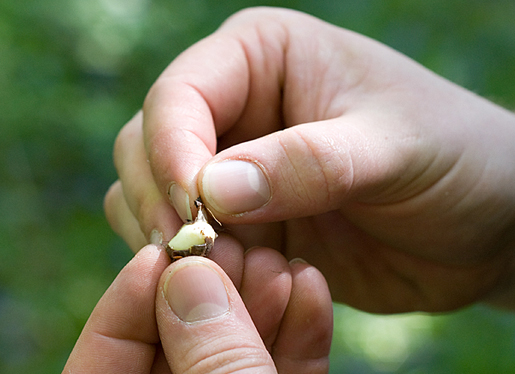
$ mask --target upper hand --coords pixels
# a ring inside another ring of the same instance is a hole
[[[211,211],[245,247],[265,245],[282,250],[287,257],[302,257],[319,268],[328,279],[334,299],[373,312],[436,311],[447,310],[490,297],[510,286],[514,255],[515,199],[515,120],[513,114],[441,78],[407,58],[376,42],[294,11],[261,9],[242,12],[228,20],[217,32],[185,51],[166,69],[148,93],[143,109],[120,133],[114,154],[121,181],[114,186],[105,203],[113,228],[137,248],[156,229],[168,239],[191,214],[194,199],[200,195]]]

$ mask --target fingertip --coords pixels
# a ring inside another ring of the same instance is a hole
[[[289,264],[292,266],[294,266],[298,264],[305,265],[309,265],[307,261],[301,258],[295,258],[291,260],[290,259]]]
[[[207,205],[221,215],[222,221],[230,223],[250,223],[273,222],[325,213],[339,207],[348,196],[353,185],[353,160],[345,136],[341,129],[341,119],[334,119],[318,123],[306,123],[235,145],[220,152],[209,161],[200,172],[199,189]]]
[[[177,261],[167,268],[161,277],[156,305],[157,320],[163,348],[173,373],[181,373],[190,371],[199,372],[211,372],[216,369],[220,372],[234,372],[247,369],[251,372],[273,372],[273,363],[236,289],[228,277],[217,264],[207,258],[191,256]]]
[[[316,373],[327,373],[329,366],[329,357],[333,328],[333,310],[331,296],[325,279],[319,270],[301,259],[295,259],[290,262],[293,283],[291,296],[285,313],[278,338],[274,344],[272,353],[279,372]]]
[[[166,273],[163,288],[163,294],[169,306],[174,314],[182,321],[188,323],[200,322],[219,317],[229,312],[229,301],[224,281],[218,272],[205,261],[192,260],[179,263]]]
[[[193,218],[191,207],[191,200],[188,194],[185,189],[178,184],[172,181],[168,189],[168,194],[169,198],[177,213],[183,222],[192,222]]]

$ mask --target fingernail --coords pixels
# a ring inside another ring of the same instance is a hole
[[[165,297],[172,310],[182,321],[190,323],[194,322],[198,322],[218,317],[228,312],[229,308],[229,303],[226,288],[219,274],[207,265],[200,262],[189,262],[184,265],[174,269],[168,277],[165,283],[164,290]]]
[[[266,204],[270,199],[271,195],[268,181],[260,167],[254,163],[245,161],[235,160],[229,160],[208,165],[204,173],[202,181],[203,196],[210,205],[220,212],[228,214],[234,214],[243,213],[254,210]]]
[[[307,264],[309,263],[305,260],[301,258],[295,258],[291,260],[290,259],[289,264],[293,265],[294,264]]]
[[[150,244],[157,245],[161,245],[163,240],[163,234],[159,231],[157,229],[153,229],[150,236]]]
[[[190,205],[190,201],[189,196],[183,188],[176,183],[172,183],[169,189],[169,196],[172,203],[176,211],[180,218],[184,221],[192,221],[192,215]]]

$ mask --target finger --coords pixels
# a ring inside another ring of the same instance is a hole
[[[227,233],[236,238],[240,242],[241,242],[244,248],[252,248],[258,246],[281,249],[283,248],[283,230],[284,228],[282,223],[262,223],[264,224],[246,225],[224,225],[223,228]]]
[[[245,25],[230,20],[219,31],[188,49],[170,65],[152,87],[144,103],[144,127],[146,147],[154,176],[161,192],[170,195],[180,216],[184,219],[198,194],[196,177],[199,170],[215,153],[217,148],[217,137],[225,134],[230,129],[235,131],[223,141],[222,146],[261,135],[281,128],[281,78],[283,63],[283,46],[287,39],[280,22],[271,17],[264,36],[253,14]],[[244,127],[237,129],[237,123],[245,123]]]
[[[161,344],[158,344],[156,348],[156,352],[154,360],[150,374],[172,374],[171,370],[169,366]]]
[[[416,160],[412,156],[417,152],[424,154],[422,142],[416,147],[400,139],[398,145],[393,138],[388,147],[383,147],[385,133],[371,127],[362,118],[344,117],[311,124],[300,125],[258,139],[234,146],[217,154],[200,172],[199,179],[202,198],[211,211],[225,222],[255,223],[263,221],[276,221],[319,214],[336,209],[360,194],[370,193],[382,180],[385,191],[401,174],[410,179],[407,169],[420,170],[432,161],[430,151]],[[377,195],[383,191],[374,191]]]
[[[165,239],[171,239],[175,234],[182,224],[175,211],[169,202],[158,190],[148,164],[143,142],[142,125],[142,113],[140,112],[123,127],[118,136],[115,144],[114,161],[120,178],[125,199],[130,210],[139,223],[141,230],[149,242],[153,231],[161,233]]]
[[[120,181],[117,181],[111,186],[106,195],[104,201],[104,208],[107,219],[113,231],[117,234],[124,240],[134,253],[147,244],[147,240],[141,230],[138,222],[134,217],[127,204],[124,197]]]
[[[240,371],[266,373],[276,373],[273,363],[235,287],[222,269],[213,262],[205,258],[187,257],[172,264],[165,272],[160,281],[156,303],[156,310],[159,332],[166,357],[174,374],[189,373],[206,373],[210,372],[229,373]]]
[[[279,372],[290,373],[327,373],[329,369],[329,356],[333,327],[333,313],[331,298],[326,281],[323,276],[317,269],[301,260],[293,260],[290,262],[293,281],[291,296],[283,318],[279,333],[272,350],[272,356]]]
[[[240,289],[242,282],[244,267],[244,249],[240,242],[231,236],[223,233],[216,238],[214,246],[209,256],[209,258],[218,264],[229,277],[237,289]]]
[[[121,372],[125,373],[144,372],[149,372],[153,364],[155,352],[155,347],[159,340],[155,316],[155,300],[158,281],[163,271],[169,263],[169,259],[164,251],[155,246],[150,245],[142,249],[128,264],[121,272],[96,306],[84,328],[74,348],[64,369],[64,373],[108,373]]]
[[[292,283],[290,267],[286,259],[278,252],[269,248],[254,248],[245,253],[245,267],[244,276],[240,292],[241,296],[258,331],[269,351],[276,338],[282,318],[289,301]]]

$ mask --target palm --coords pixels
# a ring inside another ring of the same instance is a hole
[[[331,212],[321,216],[297,220],[287,225],[288,230],[292,234],[288,237],[287,256],[301,256],[320,269],[327,279],[334,299],[367,311],[385,313],[413,311],[440,311],[454,309],[475,301],[492,288],[503,267],[502,258],[497,258],[490,263],[474,266],[451,266],[441,262],[426,260],[419,256],[407,253],[401,249],[385,244],[380,239],[372,237],[350,223],[338,212]]]

